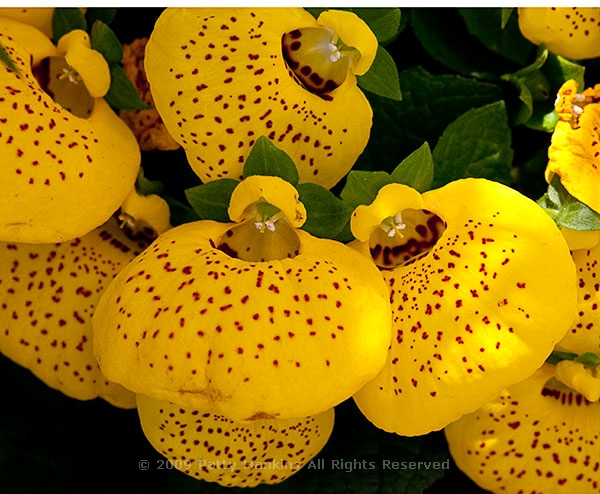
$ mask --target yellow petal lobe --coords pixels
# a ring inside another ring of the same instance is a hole
[[[600,449],[598,434],[600,427],[600,402],[591,403],[580,394],[566,387],[554,379],[554,366],[546,364],[528,379],[505,390],[495,399],[474,412],[447,426],[445,432],[451,454],[458,467],[482,488],[494,492],[532,492],[582,494],[597,492],[600,487],[598,476]]]
[[[568,329],[576,313],[575,271],[567,245],[555,224],[537,204],[512,189],[495,182],[479,179],[464,179],[422,194],[421,223],[405,220],[405,211],[395,218],[399,253],[392,247],[388,256],[400,262],[381,271],[388,284],[393,314],[392,343],[385,366],[378,376],[353,397],[362,411],[378,428],[404,435],[421,435],[439,429],[497,396],[505,387],[528,377],[541,365]],[[381,251],[372,245],[368,251],[363,244],[362,249],[373,256]],[[402,194],[404,190],[393,184],[385,186]],[[379,196],[389,196],[384,189]],[[413,254],[404,261],[406,252]]]
[[[257,419],[250,422],[237,422],[217,414],[180,407],[167,402],[157,400],[138,394],[138,410],[143,430],[150,443],[178,469],[194,478],[228,487],[252,487],[262,484],[279,484],[305,466],[325,445],[333,429],[334,412],[332,408],[317,415],[298,419]]]
[[[0,9],[0,16],[7,17],[32,26],[44,33],[48,38],[52,38],[52,19],[55,8],[53,7],[18,8],[12,7],[4,7]]]
[[[57,47],[64,55],[66,62],[78,73],[90,94],[94,98],[101,98],[107,93],[110,86],[111,80],[108,64],[102,55],[98,51],[91,49],[91,41],[89,35],[84,31],[79,29],[71,31],[63,36],[58,42]]]
[[[102,293],[114,276],[141,250],[140,246],[128,239],[119,228],[115,218],[84,236],[65,243],[55,244],[32,244],[0,243],[0,325],[0,352],[20,365],[27,368],[48,385],[70,397],[87,401],[99,396],[119,407],[130,408],[135,405],[135,396],[121,386],[108,381],[101,372],[92,351],[92,314]]]
[[[300,230],[294,231],[301,244],[296,257],[248,263],[216,248],[233,224],[200,221],[179,226],[164,233],[117,277],[103,296],[94,315],[94,350],[105,375],[133,391],[182,406],[214,411],[234,420],[247,420],[253,417],[291,418],[317,414],[345,400],[376,375],[384,364],[390,339],[390,309],[387,289],[375,266],[361,254],[338,242],[316,238]]]
[[[594,58],[600,56],[600,31],[597,24],[600,14],[600,8],[564,7],[523,7],[518,9],[518,24],[523,36],[536,45],[545,44],[549,51],[558,55],[575,60]]]
[[[257,138],[264,135],[293,159],[298,169],[300,182],[315,182],[329,188],[336,184],[351,168],[366,146],[372,122],[372,111],[366,98],[356,84],[356,77],[350,72],[343,83],[324,98],[304,87],[287,65],[282,52],[282,39],[285,34],[301,28],[322,28],[307,11],[297,8],[205,8],[189,9],[167,8],[159,18],[146,48],[145,67],[156,106],[171,136],[185,148],[189,163],[203,182],[224,178],[241,179],[244,163]]]
[[[556,378],[570,388],[576,391],[585,397],[590,402],[597,402],[600,398],[600,379],[598,378],[596,369],[590,369],[585,367],[583,363],[570,360],[563,360],[556,365],[555,376]]]
[[[135,138],[124,122],[119,119],[104,100],[97,99],[89,119],[76,117],[53,100],[40,86],[33,73],[31,62],[38,63],[44,58],[58,55],[57,51],[44,35],[30,26],[7,19],[0,19],[0,41],[20,70],[20,76],[7,69],[1,72],[0,109],[0,131],[4,143],[0,147],[0,158],[6,164],[0,172],[0,240],[22,242],[62,242],[84,235],[107,221],[118,208],[133,187],[140,165],[140,151]]]

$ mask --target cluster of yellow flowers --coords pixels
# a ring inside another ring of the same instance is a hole
[[[538,204],[503,184],[483,179],[462,179],[423,193],[400,183],[383,186],[371,204],[358,206],[351,216],[352,243],[314,237],[301,228],[308,216],[294,185],[276,176],[243,176],[243,166],[256,141],[263,135],[292,157],[300,180],[331,188],[347,174],[369,140],[372,111],[355,78],[367,72],[377,53],[377,40],[365,23],[351,12],[325,11],[316,19],[303,9],[168,9],[160,17],[149,40],[129,47],[134,79],[148,77],[142,95],[155,109],[116,114],[103,98],[111,82],[107,65],[83,31],[71,31],[55,44],[38,28],[0,13],[0,42],[16,66],[0,69],[0,154],[5,164],[0,173],[0,351],[58,390],[77,399],[103,398],[118,407],[137,408],[144,433],[156,449],[190,476],[232,487],[282,482],[314,458],[330,438],[336,405],[350,398],[375,426],[391,433],[414,436],[445,429],[452,455],[459,467],[486,489],[585,492],[598,489],[600,381],[593,362],[573,359],[544,363],[554,350],[582,355],[600,353],[599,292],[600,233],[562,231]],[[229,222],[203,220],[170,227],[168,206],[159,196],[141,196],[135,190],[142,150],[153,147],[163,149],[183,147],[191,167],[204,183],[227,177],[238,181],[228,206]],[[572,195],[600,213],[596,191],[600,92],[593,88],[580,94],[571,80],[562,87],[555,109],[561,118],[554,133],[546,176],[549,183],[556,173]],[[144,49],[144,64],[135,59],[137,48]]]

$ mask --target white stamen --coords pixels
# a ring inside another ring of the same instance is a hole
[[[583,112],[583,108],[580,106],[572,104],[572,110],[575,115],[581,115]]]
[[[336,44],[334,43],[329,43],[328,47],[330,52],[330,53],[329,57],[331,62],[336,62],[341,58],[341,54]]]
[[[275,232],[276,228],[275,224],[277,220],[277,218],[270,218],[270,219],[259,221],[254,222],[254,225],[259,232],[264,233],[265,229],[271,232]]]
[[[386,220],[386,222],[381,225],[382,230],[391,238],[397,235],[399,235],[402,239],[403,235],[400,230],[405,230],[406,226],[402,219],[401,212],[400,212],[395,215],[393,219],[391,217]]]
[[[61,80],[68,79],[68,81],[72,83],[77,85],[81,79],[81,77],[73,68],[69,67],[67,68],[63,68],[62,70],[62,74],[59,74],[58,77]]]

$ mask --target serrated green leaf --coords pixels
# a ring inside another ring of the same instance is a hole
[[[185,196],[195,213],[203,220],[212,220],[222,222],[229,222],[228,208],[232,193],[240,182],[234,179],[220,179],[208,183],[199,185],[185,190]]]
[[[548,191],[538,202],[555,221],[560,226],[574,230],[582,230],[586,231],[595,230],[600,230],[600,215],[586,205],[582,203],[568,193],[560,181],[560,177],[556,174],[552,179],[548,187]]]
[[[393,182],[390,174],[382,171],[361,171],[353,170],[347,176],[345,185],[341,192],[341,198],[347,205],[353,209],[359,205],[364,204],[370,204],[375,198],[380,188]]]
[[[379,43],[384,43],[389,41],[397,35],[399,30],[401,18],[401,12],[399,8],[355,8],[350,9],[363,20],[369,27],[375,35]]]
[[[357,76],[357,84],[363,89],[383,97],[397,101],[401,101],[402,97],[398,73],[395,63],[392,57],[383,47],[379,46],[377,50],[376,56],[370,69],[363,76]]]
[[[62,36],[74,30],[79,29],[87,31],[87,22],[85,17],[81,10],[77,8],[56,8],[52,18],[52,28],[53,38],[56,44]]]
[[[153,107],[143,102],[133,84],[126,74],[123,68],[117,64],[109,65],[111,77],[111,84],[108,92],[104,98],[113,108],[120,109],[148,109]]]
[[[437,188],[459,178],[473,177],[485,178],[507,184],[511,183],[511,173],[513,153],[511,146],[511,131],[508,125],[508,118],[503,100],[483,107],[470,110],[458,118],[447,127],[433,151],[433,156],[435,167],[434,171],[435,175],[433,187]]]
[[[335,238],[341,231],[348,222],[352,212],[352,208],[335,196],[331,191],[320,185],[312,183],[305,183],[295,186],[299,193],[299,198],[306,208],[307,214],[307,218],[302,228],[313,235],[322,238]]]
[[[401,162],[391,174],[391,177],[394,182],[407,185],[421,192],[429,190],[432,186],[434,175],[434,164],[432,154],[428,143],[426,141],[421,147],[416,150]]]
[[[419,147],[426,141],[433,147],[447,126],[460,115],[472,108],[480,106],[499,100],[502,96],[502,90],[498,85],[485,83],[455,75],[432,75],[419,66],[399,72],[400,85],[402,89],[403,100],[399,102],[380,97],[371,93],[366,93],[374,112],[371,136],[366,148],[354,169],[370,169],[392,171],[406,156]]]
[[[503,18],[503,12],[501,8],[460,8],[459,12],[465,23],[469,33],[476,37],[487,49],[521,65],[526,64],[536,50],[535,46],[522,36],[519,28],[517,17],[509,17],[506,26],[502,26]]]
[[[291,158],[274,144],[266,136],[260,136],[256,141],[246,160],[243,170],[243,178],[254,175],[277,176],[293,184],[294,185],[298,183],[298,172],[295,164]]]
[[[112,30],[104,22],[97,20],[93,23],[90,35],[92,48],[101,53],[109,64],[120,62],[123,57],[122,45]]]

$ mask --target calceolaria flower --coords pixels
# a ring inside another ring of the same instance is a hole
[[[277,177],[249,176],[234,189],[229,208],[230,224],[206,220],[189,223],[168,230],[116,277],[102,297],[94,314],[94,350],[105,376],[135,392],[187,408],[210,411],[236,421],[270,418],[296,418],[319,414],[345,400],[376,375],[384,364],[390,340],[391,315],[388,290],[376,267],[360,253],[334,240],[318,239],[299,229],[307,215],[294,186]]]
[[[555,127],[548,153],[549,160],[545,173],[546,181],[550,182],[555,174],[560,176],[561,183],[570,194],[597,212],[600,212],[600,195],[598,189],[600,182],[600,152],[597,148],[600,142],[600,87],[586,89],[583,93],[577,93],[577,83],[572,79],[563,84],[558,93],[555,109],[560,118]]]
[[[600,481],[598,474],[600,467],[600,403],[589,401],[575,389],[570,388],[556,378],[557,367],[547,363],[530,378],[503,391],[500,396],[473,413],[466,416],[444,428],[451,454],[458,467],[483,488],[495,492],[535,492],[585,494],[600,491]]]
[[[158,19],[147,46],[146,69],[156,106],[173,138],[185,148],[190,165],[204,182],[224,178],[241,178],[244,162],[257,138],[264,134],[293,159],[298,169],[301,182],[314,182],[329,188],[338,182],[350,169],[365,147],[370,134],[372,111],[366,98],[357,85],[356,76],[364,74],[370,67],[377,51],[377,39],[364,22],[353,13],[342,11],[325,11],[317,19],[301,8],[202,8],[190,9],[168,8]]]
[[[0,17],[7,17],[24,23],[33,26],[43,32],[47,37],[52,38],[52,19],[55,9],[54,7],[40,7],[28,8],[2,7],[0,10]]]
[[[352,215],[351,227],[356,239],[354,246],[373,258],[388,284],[393,312],[392,342],[386,364],[380,373],[353,397],[368,419],[381,429],[407,436],[423,434],[439,429],[497,396],[505,387],[528,377],[542,364],[575,317],[576,305],[575,269],[567,245],[553,221],[537,204],[509,187],[482,179],[463,179],[421,194],[405,185],[393,184],[383,187],[371,205],[358,207]]]
[[[544,44],[551,52],[567,58],[576,60],[594,58],[600,56],[600,8],[562,7],[545,7],[541,8],[533,7],[518,8],[518,21],[520,30],[524,37],[536,45]]]
[[[129,239],[120,229],[117,218],[113,217],[105,224],[86,235],[68,242],[53,244],[0,243],[0,352],[32,372],[49,386],[73,398],[85,400],[101,397],[117,406],[128,408],[135,407],[135,395],[118,384],[112,383],[104,377],[92,352],[92,314],[101,295],[114,276],[142,250],[143,244]]]
[[[600,354],[600,277],[600,245],[596,236],[595,245],[588,248],[573,250],[572,255],[577,271],[577,299],[578,303],[576,317],[567,333],[558,343],[556,349],[560,351],[572,353],[579,355],[589,352]],[[581,235],[588,238],[587,232],[577,232]]]
[[[135,138],[124,122],[116,115],[102,97],[110,86],[110,75],[106,61],[99,53],[91,49],[89,36],[81,30],[69,32],[54,46],[46,36],[31,26],[6,18],[0,18],[0,42],[17,67],[18,73],[5,66],[0,71],[1,86],[0,95],[0,156],[4,164],[0,173],[0,240],[10,242],[62,242],[84,235],[107,221],[118,208],[133,186],[139,170],[140,152]]]
[[[163,150],[177,150],[180,146],[169,134],[156,108],[146,109],[121,109],[119,115],[125,121],[135,134],[142,151]],[[145,75],[144,60],[145,49],[148,38],[135,39],[132,43],[123,45],[123,58],[122,63],[125,72],[136,88],[142,101],[152,107],[154,103],[148,82]]]
[[[143,430],[150,443],[169,460],[174,467],[195,478],[229,487],[253,487],[262,483],[277,484],[285,480],[305,466],[326,444],[332,431],[334,422],[334,408],[329,409],[314,416],[290,419],[259,419],[249,422],[237,422],[217,414],[188,409],[141,395],[137,395],[137,408]]]

